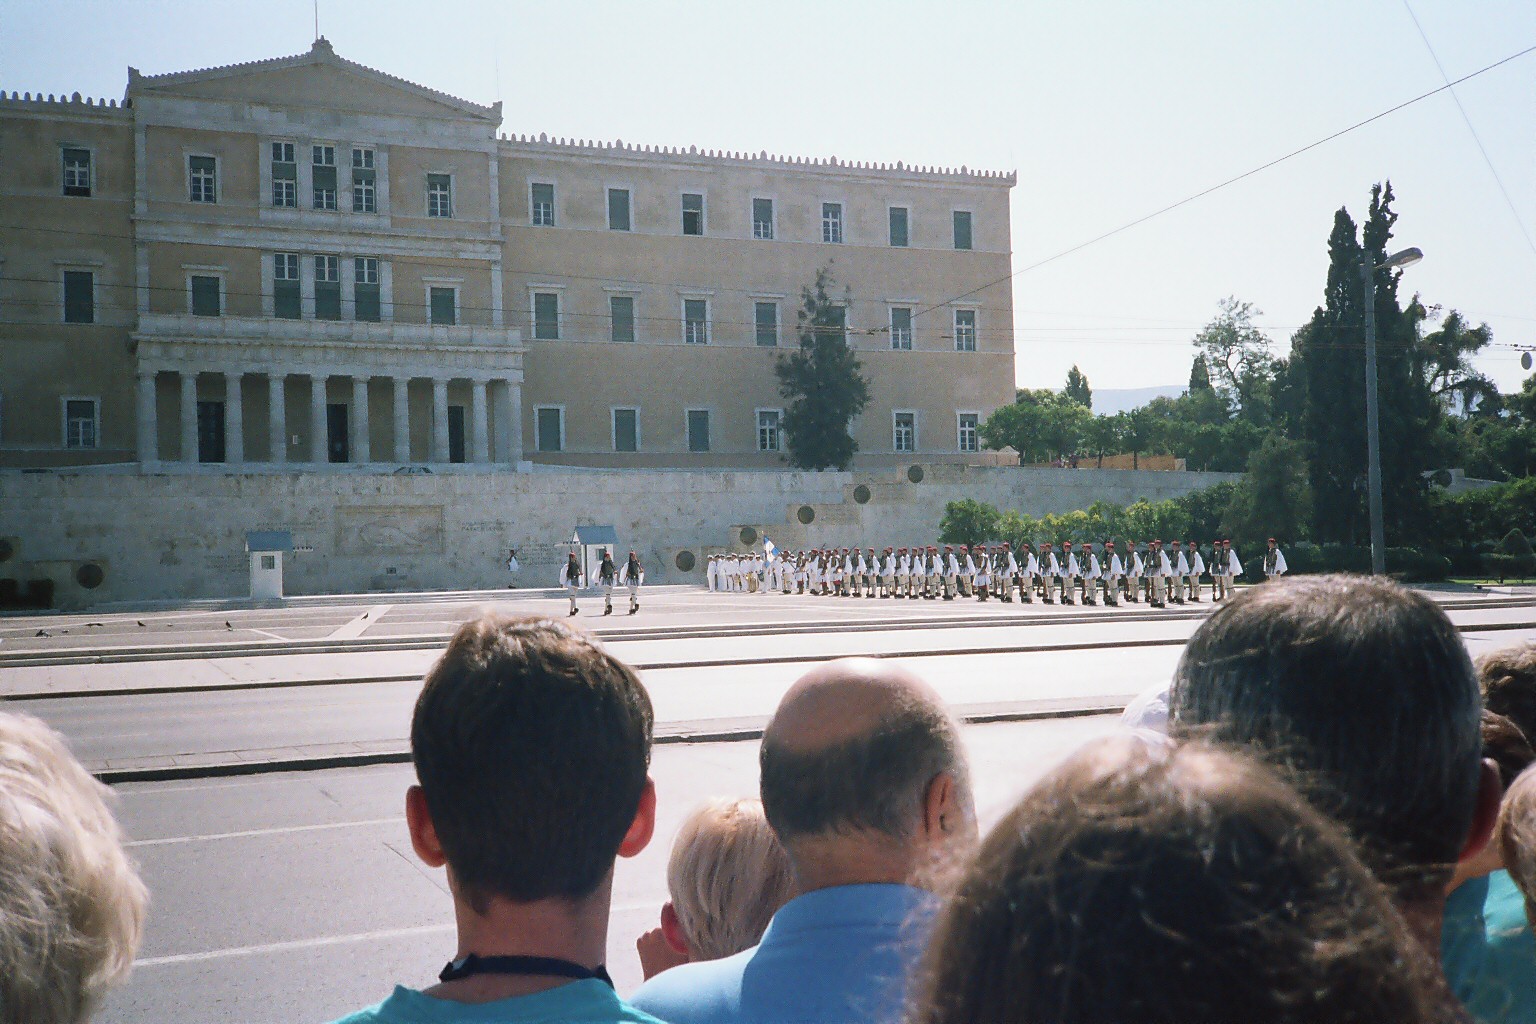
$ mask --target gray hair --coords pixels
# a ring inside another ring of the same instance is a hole
[[[60,735],[30,716],[0,712],[0,1024],[75,1024],[87,1020],[102,994],[128,974],[141,937],[148,893],[122,848],[123,835],[108,805],[112,795],[74,760]]]
[[[823,748],[808,751],[790,750],[765,738],[760,751],[761,794],[766,816],[781,840],[787,843],[798,837],[873,831],[904,840],[916,833],[928,787],[939,774],[949,774],[963,785],[967,783],[958,730],[953,719],[941,708],[915,696],[898,702],[869,732]]]
[[[1408,903],[1430,896],[1455,863],[1471,828],[1481,774],[1481,696],[1467,651],[1445,613],[1430,599],[1384,580],[1330,574],[1256,588],[1215,612],[1192,636],[1176,670],[1170,704],[1173,732],[1254,748],[1269,759],[1296,769],[1314,802],[1346,824],[1362,844],[1367,863]]]

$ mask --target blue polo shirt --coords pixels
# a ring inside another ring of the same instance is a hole
[[[1524,898],[1506,871],[1499,870],[1461,884],[1448,896],[1442,933],[1442,958],[1445,974],[1453,991],[1476,1020],[1485,1024],[1536,1024],[1536,938],[1525,916]]]
[[[908,983],[924,949],[938,901],[926,891],[899,884],[866,884],[816,890],[793,899],[775,914],[758,946],[723,960],[688,964],[664,972],[643,985],[630,1000],[635,1007],[672,1024],[780,1024],[812,1022],[831,1024],[882,1024],[903,1019]]]
[[[435,998],[399,985],[383,1002],[343,1018],[334,1024],[662,1024],[653,1018],[635,1010],[620,999],[611,987],[601,981],[588,979],[576,981],[533,994],[476,1004],[463,1003]]]

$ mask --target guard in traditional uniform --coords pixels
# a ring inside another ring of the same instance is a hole
[[[1029,542],[1022,542],[1020,549],[1020,556],[1023,561],[1020,567],[1019,589],[1022,603],[1033,603],[1034,593],[1039,581],[1039,562]]]
[[[953,546],[945,544],[941,567],[943,575],[943,600],[953,600],[955,591],[958,585],[959,565],[955,558]]]
[[[1012,603],[1014,599],[1014,590],[1019,584],[1020,568],[1009,542],[1005,541],[1001,544],[1000,557],[1000,563],[995,570],[995,576],[1000,576],[1000,583],[1002,600],[1006,603]]]
[[[1189,566],[1188,591],[1187,597],[1191,601],[1198,604],[1201,600],[1200,591],[1200,578],[1206,571],[1206,565],[1195,541],[1191,540],[1187,542]]]
[[[991,562],[988,548],[984,545],[978,545],[974,550],[970,563],[973,589],[979,603],[987,601],[991,594]]]
[[[1060,566],[1051,542],[1047,541],[1041,544],[1039,558],[1041,575],[1043,586],[1042,599],[1044,604],[1056,604],[1055,594],[1059,583],[1060,571]]]
[[[601,558],[598,570],[598,581],[603,593],[604,601],[604,615],[610,615],[612,611],[612,593],[617,580],[617,569],[608,550],[604,549],[601,553]]]
[[[1230,539],[1222,539],[1223,568],[1225,572],[1224,581],[1224,596],[1229,598],[1233,595],[1235,579],[1243,574],[1243,568],[1236,552],[1232,550]]]
[[[1084,542],[1083,549],[1083,559],[1085,564],[1084,577],[1084,589],[1083,594],[1084,604],[1097,606],[1098,602],[1097,594],[1103,575],[1100,561],[1092,542]]]
[[[1179,541],[1173,540],[1167,555],[1173,573],[1168,590],[1167,600],[1174,604],[1185,604],[1183,593],[1184,584],[1189,568]]]
[[[1164,551],[1161,540],[1152,540],[1148,572],[1152,582],[1152,608],[1166,608],[1168,586],[1173,574],[1173,568],[1167,555]]]
[[[1076,555],[1073,551],[1073,544],[1069,541],[1065,541],[1062,546],[1063,550],[1062,563],[1063,595],[1062,604],[1075,604],[1077,600],[1077,591],[1081,578],[1081,569]]]
[[[583,572],[576,552],[571,552],[568,557],[568,561],[562,569],[559,578],[559,584],[567,590],[570,606],[568,616],[574,616],[578,613],[577,604],[577,595],[581,587]]]
[[[1124,585],[1125,569],[1120,556],[1116,551],[1114,542],[1110,540],[1105,542],[1107,580],[1105,587],[1105,606],[1118,606],[1120,602],[1120,595]]]
[[[1128,539],[1126,557],[1127,579],[1127,597],[1130,602],[1139,603],[1145,598],[1150,600],[1149,584],[1146,575],[1146,563],[1138,549],[1136,540]]]
[[[1266,582],[1271,582],[1283,576],[1288,570],[1283,553],[1278,547],[1275,537],[1269,537],[1267,543],[1268,547],[1264,555],[1263,567]]]
[[[621,585],[627,587],[629,595],[629,615],[635,614],[639,610],[638,592],[643,580],[643,570],[635,551],[630,551],[626,562],[620,571],[619,581]]]

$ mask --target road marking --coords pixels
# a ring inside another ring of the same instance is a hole
[[[327,640],[348,639],[355,639],[359,637],[394,606],[385,604],[372,607],[338,628],[326,637]]]
[[[183,963],[202,962],[219,959],[260,955],[268,953],[362,942],[453,932],[457,926],[452,923],[380,930],[372,932],[330,936],[200,952],[137,959],[134,964],[135,969]]]
[[[248,632],[256,633],[278,641],[287,642],[292,638],[282,636],[263,629],[246,626],[241,628]]]
[[[144,847],[181,844],[225,839],[287,834],[344,828],[367,827],[404,822],[404,817],[386,818],[263,829],[130,841],[124,845],[131,847]]]

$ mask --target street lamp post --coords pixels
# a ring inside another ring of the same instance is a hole
[[[1385,545],[1379,438],[1378,386],[1374,300],[1374,274],[1375,270],[1407,267],[1423,259],[1421,250],[1414,247],[1397,252],[1378,265],[1373,264],[1367,255],[1362,258],[1359,267],[1364,285],[1365,307],[1365,374],[1368,462],[1367,479],[1371,552],[1371,570],[1373,575],[1385,575]]]

